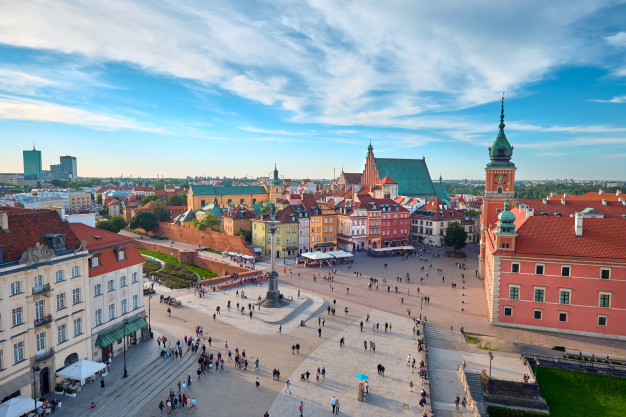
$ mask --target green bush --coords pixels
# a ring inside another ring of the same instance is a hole
[[[218,276],[218,274],[203,268],[193,265],[184,264],[180,263],[176,257],[158,252],[140,249],[140,253],[144,255],[150,256],[161,260],[169,264],[179,266],[193,272],[197,273],[202,279],[212,278]]]
[[[145,262],[143,265],[143,272],[146,274],[151,274],[155,272],[159,269],[161,268],[161,264],[158,262]]]
[[[189,283],[194,284],[198,281],[196,275],[192,272],[180,266],[166,263],[163,269],[155,274],[160,280],[162,284],[168,287],[179,288],[186,288]]]

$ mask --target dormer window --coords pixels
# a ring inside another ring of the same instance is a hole
[[[123,250],[118,250],[117,255],[117,257],[118,261],[122,261],[126,259],[125,255],[125,251]]]
[[[90,259],[91,263],[91,268],[94,268],[100,266],[99,262],[99,258],[96,256],[97,257],[93,257]]]

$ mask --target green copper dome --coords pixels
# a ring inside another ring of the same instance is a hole
[[[503,106],[504,96],[502,102],[499,130],[497,137],[493,144],[489,149],[489,154],[491,162],[487,163],[487,167],[497,168],[500,167],[504,168],[515,167],[515,165],[510,161],[513,153],[513,148],[508,141],[504,132],[504,110]]]
[[[271,181],[271,185],[274,186],[281,186],[283,181],[278,178],[278,171],[276,166],[275,164],[275,169],[273,172],[273,178]]]
[[[505,201],[504,207],[503,211],[499,213],[498,218],[497,228],[496,234],[515,234],[515,225],[514,223],[516,219],[515,215],[509,211],[510,205],[509,205],[508,196]]]

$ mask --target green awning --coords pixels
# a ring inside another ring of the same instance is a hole
[[[144,327],[148,326],[148,323],[140,316],[136,316],[128,319],[126,326],[124,326],[124,323],[119,323],[112,327],[98,333],[95,346],[105,347],[126,336],[131,334]]]

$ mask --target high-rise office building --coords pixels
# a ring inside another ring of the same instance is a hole
[[[43,175],[42,170],[42,164],[41,151],[35,149],[34,145],[32,151],[27,150],[23,151],[24,175],[24,180],[36,180],[41,179]]]
[[[69,179],[73,181],[77,179],[77,161],[76,157],[70,156],[61,156],[60,159],[61,171],[69,175]]]

